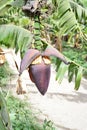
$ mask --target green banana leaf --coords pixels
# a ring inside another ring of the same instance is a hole
[[[6,104],[6,102],[2,93],[0,89],[0,130],[12,130],[12,128],[9,115],[8,112]]]
[[[77,19],[80,23],[85,23],[87,18],[87,8],[86,8],[78,3],[72,0],[70,0],[70,4],[74,12]],[[86,4],[86,6],[87,6],[87,5]]]
[[[68,68],[68,81],[71,82],[72,81],[75,74],[75,70],[77,66],[75,64],[71,63]]]
[[[11,6],[12,5],[7,5],[1,9],[0,10],[0,16],[3,16],[6,12]]]
[[[17,53],[19,49],[21,53],[21,57],[23,57],[24,54],[31,45],[32,40],[33,36],[29,31],[21,27],[14,25],[8,24],[10,25],[0,25],[0,44],[2,44],[6,46],[7,47],[15,48],[15,50]]]
[[[56,80],[60,83],[61,83],[67,70],[68,70],[68,65],[67,65],[62,62],[61,63],[57,71],[56,78]]]
[[[12,0],[0,0],[0,16],[3,16],[6,12],[11,6],[11,4]]]
[[[0,8],[4,7],[5,6],[11,2],[13,0],[0,0]]]
[[[1,115],[0,116],[0,130],[7,130],[6,127],[3,122]]]
[[[77,28],[78,23],[75,17],[75,16],[74,12],[73,12],[69,2],[69,0],[63,1],[65,0],[59,0],[57,1],[56,1],[58,5],[57,7],[55,4],[56,7],[53,14],[52,15],[51,20],[52,18],[51,22],[53,22],[53,27],[57,27],[58,28],[58,32],[60,36],[61,36],[66,33],[70,32],[72,30]]]
[[[76,73],[75,82],[75,90],[78,90],[79,89],[82,77],[83,68],[81,67],[79,67]]]
[[[14,7],[19,8],[23,6],[25,2],[24,0],[16,0],[14,1],[10,4]]]

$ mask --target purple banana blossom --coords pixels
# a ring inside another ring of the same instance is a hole
[[[50,56],[54,56],[58,58],[66,64],[68,64],[69,63],[61,53],[56,49],[52,47],[47,47],[44,52],[41,53],[41,52],[35,49],[29,49],[24,56],[21,62],[20,71],[20,76],[24,70],[27,69],[28,69],[28,70],[30,77],[31,81],[34,82],[40,93],[43,95],[45,94],[48,88],[50,79],[51,69],[51,63]]]

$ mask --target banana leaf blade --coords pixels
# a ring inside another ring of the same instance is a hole
[[[62,62],[59,67],[58,70],[56,77],[56,80],[60,83],[61,83],[68,68],[69,67]]]
[[[79,68],[76,75],[75,82],[75,90],[78,90],[79,89],[82,77],[83,68],[81,67],[79,67]]]

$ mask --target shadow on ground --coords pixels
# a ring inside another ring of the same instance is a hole
[[[71,102],[82,103],[83,103],[87,102],[87,94],[86,94],[79,92],[73,92],[73,94],[69,94],[59,93],[49,93],[46,95],[50,98],[53,98],[55,95],[58,99],[59,98],[63,99],[64,97],[64,100],[67,100]]]

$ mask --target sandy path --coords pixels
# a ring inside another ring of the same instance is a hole
[[[86,90],[87,81],[83,81],[83,82],[79,90],[80,91],[74,91],[74,83],[70,83],[70,85],[65,78],[60,86],[55,80],[55,73],[52,69],[52,74],[48,91],[45,96],[42,96],[33,85],[32,83],[26,85],[30,87],[28,87],[28,95],[29,103],[30,101],[32,105],[35,109],[39,109],[42,112],[40,116],[43,115],[44,115],[44,118],[48,118],[48,119],[53,121],[56,125],[57,127],[58,125],[59,130],[87,130],[87,88]]]
[[[64,79],[61,85],[57,83],[59,82],[55,81],[55,72],[53,68],[52,69],[51,78],[48,91],[47,92],[45,96],[43,96],[40,94],[35,86],[29,79],[27,72],[25,71],[22,76],[23,80],[24,87],[26,83],[27,86],[27,90],[28,88],[27,94],[23,95],[20,95],[18,96],[22,98],[23,96],[26,97],[27,101],[29,101],[34,109],[38,111],[39,113],[38,115],[42,121],[43,120],[46,118],[49,120],[51,120],[55,123],[58,128],[58,130],[87,130],[87,81],[83,79],[81,85],[80,89],[77,91],[74,90],[74,83],[68,83],[66,76]],[[12,64],[12,57],[8,58],[10,59],[12,66],[12,67],[16,67]],[[11,81],[11,84],[15,84],[16,82],[16,80],[13,81],[15,82]]]

